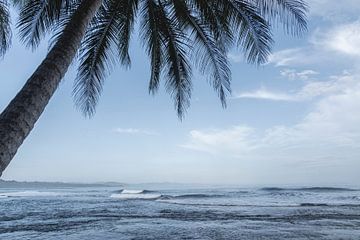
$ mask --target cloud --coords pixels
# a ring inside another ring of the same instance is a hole
[[[328,96],[332,94],[338,94],[343,92],[350,87],[355,85],[357,81],[350,73],[346,72],[339,76],[332,76],[326,81],[311,81],[306,83],[299,91],[285,92],[278,92],[269,90],[262,86],[260,89],[248,92],[244,92],[236,93],[233,99],[243,99],[241,98],[258,99],[276,101],[308,101],[318,97],[324,97]],[[296,72],[291,72],[290,75],[293,76],[293,75],[308,76],[308,75],[303,73],[310,73],[310,75],[318,74],[311,70],[307,70],[298,73]],[[288,76],[288,72],[284,75]],[[281,72],[282,76],[285,73]],[[304,78],[308,80],[308,77]]]
[[[263,130],[257,129],[253,127],[241,125],[231,127],[224,129],[196,130],[190,131],[188,143],[181,145],[187,148],[219,155],[224,156],[251,159],[265,158],[266,159],[277,159],[281,158],[300,161],[326,159],[340,161],[344,159],[351,161],[357,161],[360,156],[360,128],[358,127],[360,123],[360,75],[347,75],[339,76],[334,81],[338,83],[335,88],[343,88],[335,90],[326,90],[329,94],[317,101],[310,112],[299,122],[291,126],[273,126]],[[340,85],[346,81],[346,85]]]
[[[319,73],[313,70],[308,69],[306,70],[298,71],[294,69],[284,69],[280,71],[281,76],[288,78],[290,80],[309,80],[313,78],[315,76],[319,74]]]
[[[338,62],[345,60],[342,58],[338,58],[335,52],[329,49],[330,48],[325,48],[319,44],[315,44],[317,39],[315,38],[318,36],[312,36],[309,40],[309,45],[299,48],[293,48],[285,49],[273,52],[270,56],[268,62],[265,64],[272,64],[278,67],[283,67],[296,66],[294,67],[303,66],[310,66],[312,67],[317,64],[322,64],[331,62],[335,60]]]
[[[360,21],[355,21],[355,22],[339,25],[329,30],[325,31],[317,31],[312,38],[312,43],[316,46],[320,48],[324,48],[325,50],[332,51],[346,55],[356,57],[360,57]]]
[[[316,72],[310,69],[299,72],[295,72],[288,66],[309,66],[313,69],[315,65],[334,64],[344,64],[349,65],[349,61],[352,61],[351,65],[360,63],[360,19],[357,13],[356,18],[349,21],[339,22],[321,25],[314,30],[308,35],[308,39],[305,41],[306,45],[292,48],[282,49],[274,52],[269,56],[267,64],[271,64],[277,67],[289,67],[282,73],[287,77],[295,79],[296,78],[305,80],[317,74]],[[230,61],[238,63],[243,61],[242,56],[231,53],[228,54]],[[344,5],[341,3],[331,4],[338,1],[317,0],[317,4],[324,5]],[[356,5],[360,13],[360,5],[358,1]],[[333,8],[331,9],[336,9],[337,12],[339,8]]]
[[[343,75],[337,76],[331,76],[329,80],[325,81],[313,81],[306,84],[303,87],[297,94],[297,95],[299,99],[308,100],[316,97],[327,96],[331,95],[332,94],[338,94],[342,93],[353,86],[357,83],[358,79],[354,78],[354,76],[347,72],[344,72]]]
[[[159,135],[159,133],[155,131],[139,129],[135,128],[118,128],[114,130],[117,133],[122,134],[139,135],[150,135],[154,136],[155,135]]]
[[[211,129],[207,131],[194,130],[190,132],[190,142],[181,146],[185,148],[213,153],[218,153],[222,151],[227,151],[231,152],[238,151],[247,151],[251,149],[251,143],[247,140],[253,133],[253,129],[245,126],[236,126],[232,128],[219,131],[220,130],[215,129]],[[221,146],[221,149],[217,147],[215,146]]]
[[[333,24],[326,29],[318,28],[309,36],[307,45],[302,47],[292,48],[279,50],[271,54],[267,63],[268,64],[272,64],[278,67],[290,66],[309,65],[329,63],[344,63],[348,64],[349,60],[357,60],[354,62],[359,62],[360,58],[360,20],[338,24]]]
[[[244,98],[255,99],[269,100],[276,101],[298,101],[297,97],[296,95],[286,94],[288,93],[273,92],[263,87],[262,88],[254,91],[238,93],[234,95],[233,99],[240,99]]]
[[[288,48],[290,49],[286,49],[275,52],[270,55],[268,62],[268,64],[273,64],[276,66],[286,66],[303,63],[307,60],[305,50],[302,48]]]
[[[360,10],[360,5],[358,0],[344,0],[340,1],[332,0],[312,0],[308,1],[310,9],[310,16],[319,16],[327,20],[339,22],[340,21],[346,21],[350,20],[355,17],[357,17]]]

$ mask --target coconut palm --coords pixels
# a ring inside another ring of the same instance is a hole
[[[112,66],[116,63],[130,68],[131,60],[128,52],[131,36],[135,27],[139,27],[142,41],[149,56],[151,68],[149,88],[149,92],[153,94],[158,90],[161,78],[165,80],[165,87],[174,100],[178,116],[182,118],[190,104],[192,86],[191,80],[192,67],[196,66],[206,75],[219,96],[223,106],[226,106],[226,99],[231,90],[230,85],[231,74],[227,57],[227,53],[231,47],[236,46],[243,52],[249,63],[258,65],[266,62],[273,42],[271,30],[272,24],[281,23],[287,33],[298,35],[306,31],[306,5],[303,0],[15,0],[20,12],[18,26],[21,38],[26,45],[35,48],[46,34],[54,34],[52,47],[44,60],[0,116],[0,175],[8,165],[42,113],[76,55],[79,53],[79,64],[78,73],[74,86],[74,95],[76,106],[87,116],[93,116],[105,80]],[[7,20],[2,31],[8,36]],[[8,45],[7,39],[0,49],[5,50]]]

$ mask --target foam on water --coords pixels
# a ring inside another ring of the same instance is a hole
[[[120,199],[125,200],[137,199],[142,200],[155,200],[160,198],[163,196],[160,194],[158,194],[152,191],[146,190],[137,190],[123,189],[125,190],[121,190],[120,193],[115,193],[110,196],[112,198]]]
[[[140,193],[134,194],[121,193],[119,194],[113,194],[109,197],[113,198],[127,200],[133,199],[137,199],[142,200],[140,199],[147,200],[155,200],[161,198],[162,195],[160,194],[144,194]]]
[[[144,193],[145,190],[131,190],[125,189],[120,192],[123,194],[140,194]]]
[[[18,197],[48,197],[64,195],[64,193],[56,192],[51,192],[33,191],[21,191],[17,192],[5,192],[1,193],[0,191],[0,198]]]
[[[123,189],[125,190],[118,191],[113,194],[110,196],[111,198],[124,199],[136,199],[157,200],[165,200],[186,199],[200,199],[219,198],[224,197],[224,195],[216,194],[210,194],[196,193],[177,195],[165,195],[154,192],[156,191],[144,190],[133,190]]]

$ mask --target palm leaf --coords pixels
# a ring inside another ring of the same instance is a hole
[[[230,83],[231,79],[231,74],[226,55],[226,52],[222,49],[222,45],[218,46],[215,36],[210,27],[197,17],[192,15],[190,10],[184,1],[177,1],[172,1],[175,11],[177,19],[182,20],[190,30],[194,38],[195,61],[203,74],[207,73],[214,88],[217,91],[222,103],[225,108],[226,104],[226,93],[231,91]]]
[[[229,11],[228,20],[233,29],[233,31],[238,37],[238,41],[237,39],[238,46],[242,48],[249,63],[256,64],[262,64],[266,62],[269,55],[270,54],[273,41],[272,36],[268,22],[265,20],[258,10],[258,8],[252,4],[248,2],[239,0],[224,0],[220,2],[224,3],[221,7],[225,9],[228,13]]]
[[[307,25],[306,14],[308,10],[307,4],[302,0],[256,0],[256,3],[260,10],[262,15],[266,16],[269,21],[276,23],[280,21],[283,25],[286,32],[295,35],[299,35],[303,33],[307,30]]]
[[[160,76],[163,66],[164,56],[162,47],[162,41],[163,41],[160,30],[161,27],[157,17],[159,11],[159,7],[155,3],[153,0],[146,0],[143,4],[141,11],[142,20],[141,25],[141,37],[145,44],[147,52],[150,57],[151,65],[151,74],[149,84],[149,92],[153,94],[159,89]]]
[[[33,49],[37,47],[42,39],[60,19],[62,12],[71,8],[72,5],[78,1],[72,0],[24,0],[16,3],[20,7],[20,11],[19,20],[17,26],[19,28],[21,40],[29,47],[33,48]]]
[[[191,10],[191,14],[199,19],[206,24],[213,34],[218,46],[224,50],[222,51],[226,51],[234,44],[234,37],[229,24],[227,17],[229,13],[226,9],[218,7],[222,5],[221,1],[217,0],[189,0],[189,6]]]
[[[230,86],[231,77],[227,55],[228,50],[236,44],[244,53],[249,63],[258,64],[264,63],[269,55],[273,42],[270,24],[279,23],[283,24],[286,32],[296,35],[306,31],[306,15],[307,7],[303,0],[141,0],[103,0],[103,5],[89,27],[80,51],[80,66],[74,88],[75,104],[88,116],[94,114],[96,105],[99,99],[105,79],[116,59],[124,66],[130,67],[131,61],[129,54],[129,48],[131,37],[139,8],[141,38],[151,61],[151,73],[149,87],[149,92],[153,94],[158,90],[162,73],[165,78],[165,85],[167,90],[175,100],[175,107],[181,119],[190,104],[192,86],[191,81],[191,73],[190,56],[202,73],[208,75],[209,80],[220,97],[222,104],[226,106],[226,96],[231,91]],[[52,40],[56,42],[81,0],[12,0],[21,10],[18,26],[20,30],[21,39],[34,49],[47,32],[55,33]],[[4,32],[5,27],[0,30],[0,37],[2,49],[6,49],[8,45],[9,32]],[[0,8],[0,24],[9,23],[1,20],[1,16],[7,16]]]
[[[53,33],[53,34],[50,38],[49,45],[49,49],[51,49],[59,39],[62,35],[63,31],[70,21],[73,15],[78,7],[80,3],[79,0],[68,0],[62,5],[66,6],[60,9],[59,18],[51,24],[50,29]]]
[[[191,68],[186,55],[187,50],[190,48],[188,37],[185,35],[183,27],[176,18],[174,12],[166,8],[164,3],[163,5],[161,1],[157,1],[160,3],[156,7],[158,8],[156,16],[159,22],[159,28],[163,41],[163,47],[165,52],[164,57],[164,62],[167,73],[166,75],[167,79],[166,84],[167,91],[170,93],[174,100],[175,109],[177,110],[178,116],[181,120],[183,118],[186,111],[190,104],[192,85],[190,77],[191,75]]]
[[[119,30],[118,35],[118,47],[120,60],[121,64],[129,68],[131,64],[131,60],[129,54],[129,47],[131,36],[134,26],[135,19],[137,12],[138,8],[139,0],[118,0],[121,4],[121,6],[119,10],[119,14],[124,18],[119,22],[118,26]]]
[[[10,16],[8,8],[8,4],[7,1],[3,0],[0,0],[0,57],[1,57],[5,54],[9,47],[11,43],[11,35],[10,20]]]
[[[117,0],[113,0],[109,1],[105,1],[103,5],[96,16],[93,20],[84,40],[80,52],[80,62],[79,71],[75,82],[73,94],[74,94],[75,102],[78,107],[84,114],[86,116],[91,117],[95,112],[95,108],[102,90],[103,85],[107,72],[109,72],[115,60],[114,46],[118,45],[119,27],[122,24],[124,16],[120,14],[120,10],[123,6],[123,1]]]

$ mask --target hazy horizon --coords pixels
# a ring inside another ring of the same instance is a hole
[[[95,182],[90,182],[86,181],[82,182],[76,182],[58,181],[54,182],[50,181],[20,181],[9,179],[0,179],[0,187],[6,187],[10,184],[12,188],[41,188],[43,187],[48,188],[57,187],[58,184],[61,189],[61,186],[66,185],[70,187],[73,185],[77,187],[88,186],[101,186],[116,187],[120,190],[123,186],[124,189],[155,189],[159,190],[164,189],[215,189],[219,188],[238,189],[260,189],[277,188],[286,190],[297,189],[327,188],[337,190],[335,189],[354,190],[360,190],[360,184],[330,184],[320,185],[288,184],[251,184],[247,185],[235,184],[206,183],[186,182],[123,182],[111,181],[101,182],[103,181]]]

